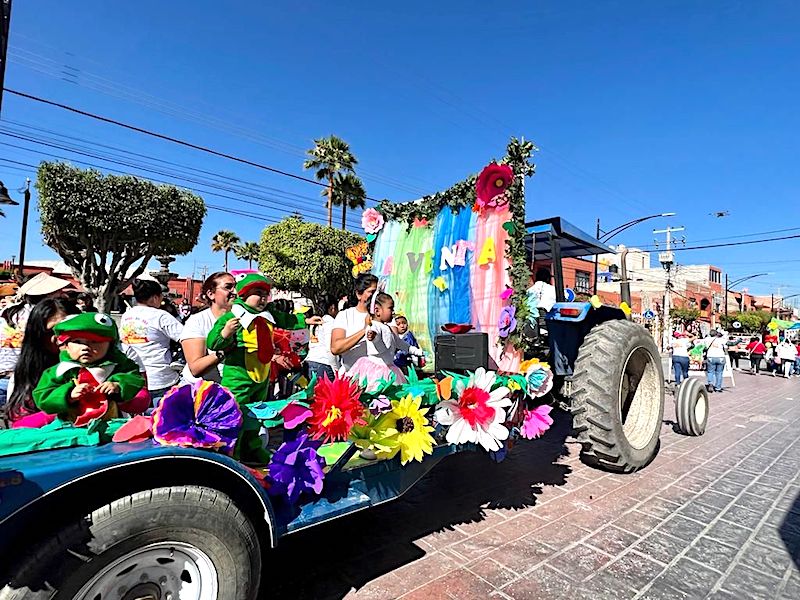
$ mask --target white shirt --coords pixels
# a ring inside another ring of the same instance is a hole
[[[707,358],[725,358],[727,353],[726,342],[726,337],[718,337],[710,336],[701,341],[707,349],[706,354]]]
[[[676,357],[688,357],[689,343],[688,339],[684,338],[674,338],[671,345],[672,349],[672,355]]]
[[[797,349],[794,345],[790,344],[786,344],[780,343],[777,348],[778,356],[782,361],[794,361],[797,356]]]
[[[423,356],[424,354],[422,350],[416,347],[412,347],[395,333],[389,325],[376,321],[368,328],[377,334],[373,341],[366,341],[367,356],[371,361],[389,366],[393,365],[396,352],[399,350],[415,356]]]
[[[331,353],[330,349],[331,335],[335,322],[334,318],[327,314],[322,317],[323,324],[312,329],[312,336],[310,340],[308,353],[306,357],[306,362],[313,362],[331,366],[335,372],[339,367],[339,358]]]
[[[203,338],[204,344],[217,319],[210,309],[205,309],[195,314],[190,316],[184,326],[180,339],[181,343],[185,340]],[[194,383],[200,380],[205,380],[220,383],[223,363],[219,363],[217,367],[213,367],[204,372],[200,377],[195,377],[191,372],[188,365],[184,368],[181,375],[184,381]],[[207,350],[208,354],[214,353]]]
[[[556,302],[556,296],[555,287],[548,283],[542,281],[538,281],[528,290],[537,300],[537,307],[549,312]]]
[[[346,338],[358,332],[366,330],[366,321],[368,314],[365,312],[360,312],[354,307],[342,311],[338,314],[333,323],[332,330],[343,329]],[[365,336],[354,346],[349,350],[339,356],[342,366],[349,371],[358,359],[367,355],[366,342]]]
[[[163,310],[143,305],[137,305],[126,312],[121,318],[120,331],[121,343],[135,349],[146,369],[149,390],[157,390],[174,385],[179,379],[179,374],[170,367],[172,356],[170,349],[170,341],[179,341],[183,327],[177,319]]]

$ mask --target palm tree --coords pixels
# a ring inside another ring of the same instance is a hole
[[[333,188],[333,200],[332,204],[336,206],[342,205],[342,230],[346,229],[346,213],[348,208],[354,210],[365,207],[366,192],[362,181],[354,173],[339,173],[334,177]],[[329,187],[323,190],[322,195],[327,197],[329,192]]]
[[[315,147],[307,151],[308,158],[304,163],[303,168],[309,170],[315,170],[315,176],[318,181],[327,181],[328,185],[326,196],[330,199],[327,203],[328,215],[328,226],[332,227],[332,202],[330,202],[334,185],[334,177],[340,173],[352,173],[357,160],[351,152],[348,144],[337,136],[331,136],[314,140]]]
[[[211,248],[213,252],[224,252],[224,270],[228,272],[228,253],[232,250],[239,244],[240,239],[234,232],[226,230],[221,230],[212,237]]]
[[[246,242],[246,243],[238,245],[234,248],[236,258],[248,261],[248,268],[252,270],[252,263],[254,260],[258,260],[260,253],[260,245],[256,242]]]

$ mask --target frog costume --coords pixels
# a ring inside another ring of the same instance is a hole
[[[212,351],[223,351],[225,355],[222,376],[222,385],[231,391],[242,409],[244,420],[242,432],[234,456],[248,462],[266,463],[268,458],[258,435],[260,424],[243,405],[266,401],[270,384],[270,365],[275,352],[272,330],[276,327],[283,329],[300,329],[306,326],[304,316],[279,312],[270,312],[269,307],[261,312],[247,305],[244,299],[255,290],[270,290],[274,282],[262,274],[251,273],[239,276],[236,286],[238,298],[234,301],[232,309],[217,320],[207,339],[207,347]],[[234,317],[239,318],[241,326],[234,336],[225,339],[221,334],[227,322]]]
[[[110,343],[107,354],[93,363],[83,365],[71,358],[65,349],[61,352],[59,363],[45,370],[33,392],[34,402],[40,410],[73,421],[76,426],[82,426],[97,418],[109,419],[118,416],[117,402],[124,403],[134,398],[145,385],[145,381],[140,373],[138,365],[124,355],[118,347],[119,336],[116,325],[109,315],[101,313],[84,313],[68,317],[53,328],[60,344],[76,339]],[[117,383],[120,389],[118,394],[109,395],[93,392],[77,401],[70,396],[77,383],[87,383],[94,387],[106,381]]]

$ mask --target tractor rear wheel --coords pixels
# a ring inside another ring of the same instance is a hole
[[[664,380],[660,354],[652,338],[644,328],[628,320],[615,320],[601,323],[592,328],[579,349],[571,382],[571,408],[574,418],[573,424],[578,441],[582,444],[581,458],[586,463],[609,471],[626,473],[635,471],[647,465],[657,453],[664,406]]]

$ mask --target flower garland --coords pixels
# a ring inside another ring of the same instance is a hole
[[[513,180],[508,187],[504,188],[512,218],[504,227],[508,232],[505,253],[511,264],[508,270],[511,281],[509,304],[514,307],[516,320],[522,324],[529,318],[529,310],[526,300],[526,292],[530,276],[525,249],[525,214],[524,179],[533,175],[536,167],[529,161],[536,148],[531,142],[511,137],[507,147],[506,155],[501,161],[492,161],[497,165],[508,165],[513,173]],[[426,196],[416,201],[398,204],[385,200],[373,209],[383,217],[384,222],[393,221],[404,223],[408,226],[425,226],[433,221],[444,206],[448,207],[455,213],[466,206],[473,207],[477,204],[476,189],[477,175],[473,175],[441,192]],[[519,326],[502,339],[518,348],[525,347]],[[367,219],[372,230],[381,221],[371,212]],[[490,168],[503,178],[508,170]],[[504,179],[503,187],[509,182]]]

